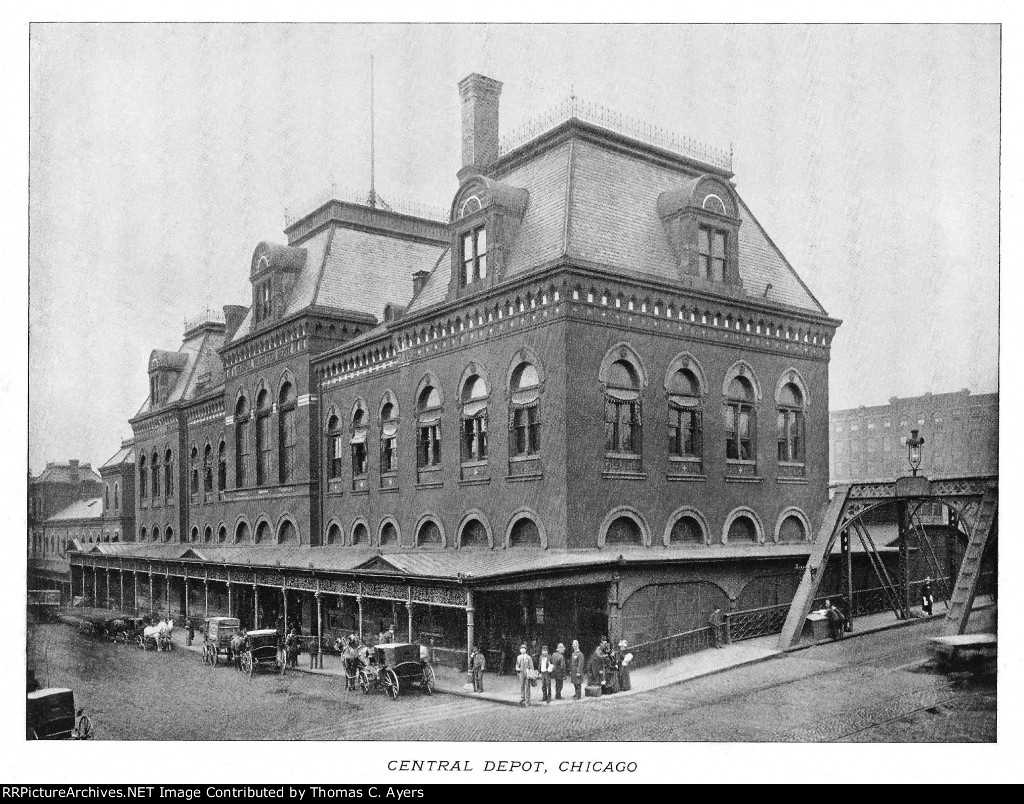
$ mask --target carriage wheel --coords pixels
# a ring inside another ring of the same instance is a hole
[[[241,670],[251,678],[253,674],[253,663],[251,655],[247,652],[241,655]]]
[[[140,635],[137,639],[137,644],[139,648],[145,650],[145,645],[144,636]]]
[[[388,668],[381,673],[381,680],[387,694],[394,700],[398,699],[400,690],[399,685],[399,680],[396,674],[392,669]]]
[[[369,694],[371,687],[368,675],[364,670],[358,670],[357,675],[356,682],[358,686],[362,690],[364,694]]]
[[[284,676],[286,672],[287,661],[282,661],[278,663],[280,667],[279,669],[280,675]]]
[[[433,694],[435,687],[435,678],[433,669],[429,664],[425,664],[423,668],[423,687],[426,693],[429,695]]]

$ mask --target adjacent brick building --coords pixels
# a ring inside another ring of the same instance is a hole
[[[831,476],[834,483],[886,480],[908,473],[906,440],[915,428],[924,439],[920,473],[931,478],[998,474],[998,422],[999,402],[997,393],[972,395],[969,389],[959,391],[904,398],[891,397],[888,405],[861,407],[830,412]]]
[[[572,102],[552,115],[547,129],[498,143],[499,82],[474,74],[461,81],[463,167],[446,221],[332,199],[287,226],[285,243],[260,243],[249,266],[253,303],[192,323],[178,352],[152,352],[149,397],[132,423],[136,458],[135,543],[102,544],[75,559],[75,581],[84,589],[112,572],[137,605],[206,614],[232,612],[252,625],[299,619],[307,631],[376,633],[392,625],[400,637],[430,641],[457,662],[474,639],[491,645],[528,636],[593,646],[602,633],[640,643],[703,627],[714,604],[732,610],[780,603],[806,556],[828,494],[828,360],[837,326],[769,238],[737,192],[728,157],[680,140],[646,141],[623,130],[618,120]]]

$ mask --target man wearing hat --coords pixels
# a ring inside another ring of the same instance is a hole
[[[555,684],[555,700],[561,700],[562,696],[561,694],[566,674],[566,662],[564,656],[565,647],[563,643],[559,643],[551,657],[551,663],[552,667],[551,674]]]

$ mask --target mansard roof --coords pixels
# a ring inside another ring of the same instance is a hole
[[[176,366],[181,366],[174,387],[169,393],[162,407],[181,401],[189,401],[201,395],[208,393],[210,389],[223,384],[224,380],[223,363],[217,351],[224,345],[225,335],[223,325],[196,327],[188,331],[182,345],[176,353],[159,352],[164,363],[168,362],[168,355],[177,355],[173,362]],[[153,412],[152,400],[148,396],[137,416]]]
[[[325,222],[299,242],[306,253],[280,318],[285,318],[311,307],[339,312],[373,316],[382,320],[384,305],[389,304],[407,306],[413,296],[412,273],[431,270],[446,247],[435,232],[445,229],[443,224],[396,215],[385,210],[334,201],[326,205]],[[252,332],[252,308],[232,337],[232,343],[242,339]]]
[[[80,500],[75,502],[50,517],[48,521],[52,522],[56,521],[90,519],[98,519],[102,518],[103,509],[101,496],[92,499]]]
[[[525,189],[530,199],[514,242],[506,245],[506,280],[528,273],[540,266],[565,257],[604,267],[626,277],[679,284],[678,261],[672,251],[661,216],[668,202],[685,203],[700,182],[709,181],[729,186],[739,205],[739,270],[745,296],[763,302],[774,302],[820,315],[828,315],[725,177],[715,173],[701,174],[693,167],[647,156],[643,151],[652,149],[637,141],[632,149],[618,148],[601,128],[574,120],[547,144],[526,157],[501,160],[492,176],[504,185]],[[408,311],[415,312],[445,300],[451,272],[450,260],[442,259]]]

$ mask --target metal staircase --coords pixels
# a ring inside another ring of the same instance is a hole
[[[957,579],[953,591],[946,617],[945,630],[948,635],[964,634],[972,608],[980,577],[981,564],[985,548],[997,529],[998,489],[996,483],[989,483],[982,498],[979,510],[969,537],[968,543]]]
[[[811,606],[828,558],[839,535],[836,527],[843,512],[850,490],[850,485],[842,485],[837,487],[821,523],[801,580],[792,602],[777,645],[782,650],[788,650],[798,641]]]

